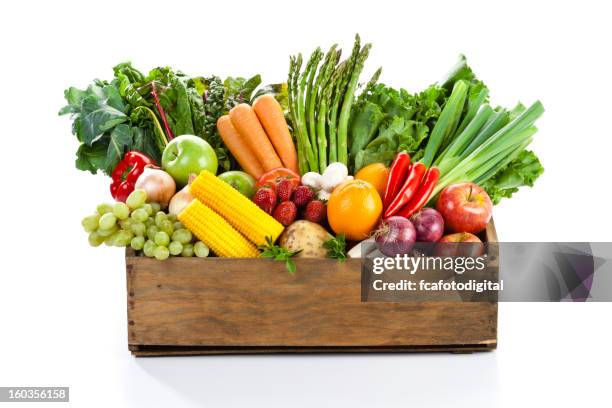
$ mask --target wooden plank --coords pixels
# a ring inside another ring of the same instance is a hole
[[[163,262],[136,256],[128,250],[126,258],[128,300],[128,334],[130,347],[135,355],[289,352],[306,352],[411,351],[457,351],[470,346],[476,350],[495,348],[497,333],[497,304],[480,302],[406,302],[380,303],[360,301],[360,260],[354,259],[342,263],[329,259],[296,259],[298,273],[289,275],[281,263],[263,259],[173,258]],[[486,232],[487,241],[496,236],[492,222]]]
[[[359,347],[245,347],[226,348],[216,347],[142,346],[130,346],[131,353],[135,356],[143,357],[152,356],[178,356],[201,355],[229,355],[252,354],[307,354],[311,353],[326,354],[371,353],[453,353],[458,354],[478,352],[491,351],[495,349],[496,343],[491,344],[473,345],[447,345],[439,347],[432,346],[378,347],[363,346]]]

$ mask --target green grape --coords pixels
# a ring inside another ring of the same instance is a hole
[[[182,248],[181,256],[186,257],[192,257],[194,254],[194,247],[191,243],[183,245],[183,250]]]
[[[153,254],[156,247],[155,243],[151,240],[148,240],[144,243],[143,248],[143,253],[148,257],[153,257]]]
[[[173,223],[177,221],[177,218],[175,214],[168,214],[167,218]]]
[[[121,202],[116,202],[113,207],[113,211],[112,211],[116,218],[120,220],[124,220],[128,218],[130,215],[130,210],[128,206],[125,203]]]
[[[125,220],[120,220],[118,223],[120,228],[126,230],[130,230],[133,222],[131,219],[123,219]]]
[[[159,203],[153,202],[154,203],[150,203],[154,214],[160,211],[161,209],[161,205]]]
[[[169,256],[169,250],[167,247],[163,246],[157,246],[154,251],[154,257],[159,260],[164,260],[168,258]]]
[[[158,227],[162,227],[161,226],[162,221],[167,220],[167,214],[162,211],[158,211],[155,215],[155,223]]]
[[[130,246],[135,250],[139,250],[143,249],[145,242],[145,240],[143,236],[136,236],[131,239]]]
[[[150,217],[145,221],[145,225],[148,229],[148,227],[153,226],[155,225],[154,220],[154,219]]]
[[[89,244],[93,247],[97,247],[101,245],[104,241],[104,237],[100,236],[97,232],[93,232],[89,234],[88,238]]]
[[[156,233],[154,237],[154,241],[157,245],[162,246],[166,246],[168,245],[170,241],[169,236],[166,232],[162,231],[160,231]]]
[[[180,229],[184,229],[186,227],[179,221],[175,221],[173,225],[173,227],[175,231]]]
[[[176,241],[172,241],[168,246],[170,254],[175,256],[181,254],[183,247],[181,243]]]
[[[116,224],[117,219],[116,218],[112,213],[105,213],[100,217],[99,222],[98,224],[100,229],[105,229],[107,230],[113,228]]]
[[[147,229],[145,224],[140,222],[135,222],[131,224],[130,229],[136,236],[144,236],[146,232],[146,228]]]
[[[147,194],[145,190],[140,189],[136,189],[131,192],[127,198],[126,202],[127,206],[131,209],[137,209],[141,207],[145,204],[147,198]]]
[[[116,243],[119,231],[118,229],[117,231],[110,235],[106,237],[104,241],[105,245],[110,246],[117,246]]]
[[[151,204],[147,203],[145,204],[144,204],[142,208],[146,211],[149,216],[152,216],[153,214],[153,208]]]
[[[170,236],[172,235],[174,231],[173,222],[172,222],[169,220],[164,220],[161,222],[160,229],[161,230],[165,232]]]
[[[99,214],[93,214],[82,219],[81,223],[85,231],[89,233],[94,231],[98,229],[100,216]]]
[[[194,252],[197,257],[207,257],[209,254],[209,248],[201,241],[199,241],[195,243],[194,248]]]
[[[120,230],[116,233],[115,237],[115,241],[114,242],[115,246],[124,247],[129,245],[131,240],[132,239],[134,235],[131,231],[124,230]]]
[[[112,204],[104,203],[97,206],[96,210],[99,215],[104,215],[104,214],[112,212],[113,208]]]
[[[99,229],[96,231],[99,235],[103,237],[107,237],[117,232],[118,230],[117,226],[116,225],[109,229]]]
[[[136,209],[132,212],[131,217],[134,221],[141,222],[145,222],[148,218],[149,217],[146,211],[147,210],[141,209],[143,208],[139,208],[137,209]]]
[[[153,240],[155,236],[155,234],[160,230],[154,225],[152,225],[147,228],[147,237],[151,240]]]
[[[192,238],[192,234],[189,230],[182,228],[174,231],[172,235],[172,240],[175,241],[179,242],[182,244],[187,244],[191,242]]]

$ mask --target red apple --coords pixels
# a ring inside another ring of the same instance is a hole
[[[441,192],[437,202],[436,207],[443,217],[448,230],[452,232],[467,232],[476,234],[484,230],[490,219],[492,214],[492,203],[486,191],[474,183],[459,183],[450,185]]]
[[[436,244],[434,255],[442,257],[456,257],[460,256],[465,257],[476,257],[481,256],[484,252],[484,246],[479,238],[473,234],[464,232],[447,235],[441,238]]]

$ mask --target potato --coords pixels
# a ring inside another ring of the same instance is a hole
[[[301,220],[293,223],[286,228],[280,237],[279,241],[279,245],[291,251],[302,250],[296,257],[317,258],[323,258],[327,256],[327,250],[323,247],[323,243],[334,237],[328,231],[320,225],[306,220]]]

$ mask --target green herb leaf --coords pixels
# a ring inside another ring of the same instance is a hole
[[[285,266],[289,273],[294,274],[296,271],[296,264],[290,259],[302,250],[290,251],[283,247],[274,244],[274,242],[271,237],[266,237],[266,245],[260,245],[259,249],[263,252],[259,255],[264,258],[268,258],[284,262]]]
[[[327,255],[328,257],[337,259],[342,262],[346,260],[346,240],[344,234],[340,234],[335,237],[323,243],[323,247],[327,249],[328,251]]]

